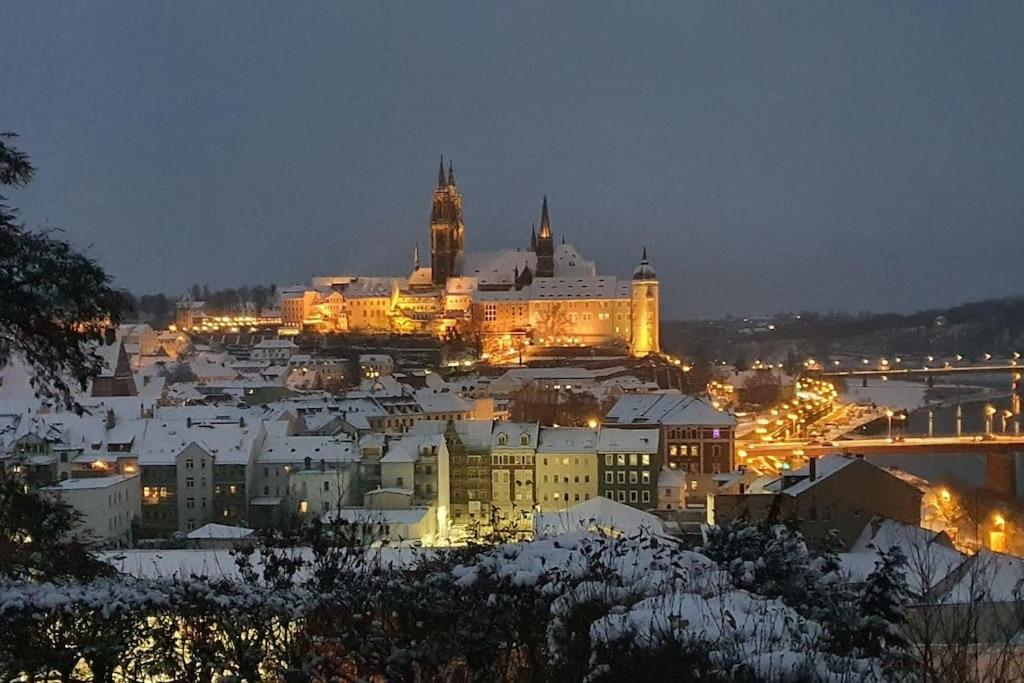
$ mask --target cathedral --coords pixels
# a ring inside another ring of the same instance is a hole
[[[586,260],[564,237],[556,244],[546,196],[542,203],[539,229],[534,225],[530,232],[528,248],[485,252],[466,252],[462,199],[451,162],[446,169],[442,158],[433,195],[429,227],[430,263],[422,265],[418,246],[414,248],[412,269],[407,277],[315,276],[311,287],[287,287],[282,290],[281,311],[284,326],[317,331],[427,333],[443,336],[453,331],[480,336],[489,355],[520,354],[524,346],[614,346],[637,357],[659,352],[659,285],[645,250],[630,280],[598,274],[594,262]]]

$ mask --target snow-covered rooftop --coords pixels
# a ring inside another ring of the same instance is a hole
[[[699,396],[682,394],[639,394],[622,396],[609,411],[605,418],[606,422],[621,424],[650,424],[712,426],[733,426],[736,422],[735,417],[730,413],[717,410],[705,399]]]
[[[607,427],[600,430],[598,442],[598,452],[605,453],[647,453],[652,454],[658,452],[659,434],[659,429],[635,429],[611,428]]]

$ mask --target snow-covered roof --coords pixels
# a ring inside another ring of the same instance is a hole
[[[421,267],[411,272],[408,279],[408,283],[410,287],[418,286],[422,287],[432,285],[432,269],[428,267]]]
[[[686,488],[686,476],[683,471],[675,468],[662,467],[659,473],[657,484],[658,488]]]
[[[615,453],[619,452],[628,453],[654,453],[658,452],[659,434],[659,429],[637,429],[609,428],[605,427],[600,430],[598,442],[598,452],[604,453],[609,452]]]
[[[303,463],[307,457],[313,462],[318,463],[322,460],[328,463],[353,462],[359,460],[359,453],[354,442],[342,436],[313,436],[301,435],[283,436],[276,434],[268,434],[256,458],[258,463]]]
[[[188,533],[186,538],[194,540],[203,539],[209,540],[220,539],[241,539],[250,537],[255,533],[254,530],[242,527],[212,523],[208,523]]]
[[[141,445],[134,448],[139,455],[140,466],[174,465],[177,457],[188,445],[195,444],[214,457],[216,464],[247,464],[250,460],[258,427],[249,422],[243,425],[235,421],[216,422],[211,420],[171,418],[158,417],[147,420],[146,433]]]
[[[628,299],[631,295],[631,284],[627,281],[619,281],[615,276],[600,276],[596,277],[565,277],[535,278],[529,287],[529,297],[534,300],[597,299]]]
[[[735,417],[730,413],[718,410],[702,397],[683,394],[639,394],[620,397],[605,417],[606,422],[621,424],[652,424],[710,426],[733,426],[736,422]]]
[[[800,495],[819,483],[823,480],[848,467],[858,460],[854,457],[836,454],[817,459],[815,479],[812,480],[810,474],[810,465],[787,473],[781,480],[780,492],[793,496]]]
[[[64,480],[50,486],[40,488],[40,491],[67,491],[78,490],[101,489],[120,484],[131,479],[140,476],[136,474],[134,475],[114,475],[102,477],[90,477]]]
[[[492,448],[525,448],[536,449],[539,430],[538,424],[534,422],[495,422],[493,428],[491,442]]]
[[[950,581],[943,586],[943,591],[937,600],[943,604],[976,604],[980,602],[999,602],[1019,604],[1024,592],[1024,558],[1015,557],[982,549],[965,560],[950,576]]]
[[[561,427],[542,427],[539,434],[538,453],[596,453],[597,449],[598,435],[597,431],[589,428]]]
[[[425,450],[429,452],[435,449],[439,451],[446,447],[444,438],[440,435],[421,436],[417,435],[406,435],[404,438],[390,440],[387,454],[381,458],[380,463],[413,463],[419,460],[420,454]]]
[[[427,388],[414,391],[414,398],[424,413],[465,413],[472,410],[472,404],[453,391],[446,389],[439,390]]]
[[[375,298],[390,297],[396,280],[394,278],[382,277],[358,277],[344,287],[344,293],[345,297],[350,299],[367,298]]]
[[[934,588],[964,562],[966,556],[955,549],[947,537],[941,533],[889,519],[875,518],[867,525],[851,547],[849,552],[839,555],[846,573],[855,580],[862,580],[874,570],[879,557],[878,553],[894,547],[900,548],[907,560],[905,574],[910,591],[916,595],[924,595]]]
[[[657,534],[664,534],[664,526],[658,517],[621,503],[616,502],[602,496],[598,496],[573,506],[563,511],[541,513],[535,516],[534,526],[537,537],[547,537],[592,530],[611,531],[627,535],[643,530]]]

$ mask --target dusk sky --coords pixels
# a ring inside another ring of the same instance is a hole
[[[29,189],[7,193],[29,226],[58,226],[109,270],[118,284],[136,291],[178,294],[193,282],[223,285],[306,282],[313,273],[407,274],[416,242],[427,253],[427,224],[438,156],[451,157],[464,198],[468,250],[526,247],[544,195],[548,195],[556,240],[564,236],[604,271],[628,276],[646,243],[661,282],[665,317],[718,316],[805,309],[906,310],[1024,292],[1024,4],[1010,2],[572,3],[14,2],[3,2],[0,74],[0,129],[13,130],[40,172]]]

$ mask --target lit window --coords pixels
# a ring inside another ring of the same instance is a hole
[[[303,514],[308,513],[309,504],[307,500],[301,500],[299,503],[299,512]]]

